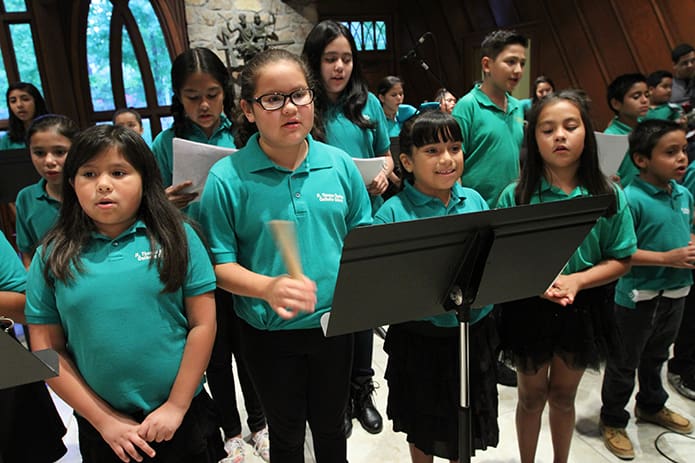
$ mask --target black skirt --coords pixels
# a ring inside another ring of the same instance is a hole
[[[530,374],[536,373],[540,367],[548,363],[555,354],[563,359],[570,368],[581,369],[590,368],[598,370],[602,362],[610,355],[619,352],[618,338],[613,306],[614,285],[603,286],[580,291],[572,304],[565,307],[542,298],[536,297],[501,304],[500,336],[505,360],[511,363],[520,371]]]
[[[453,460],[458,459],[458,416],[460,381],[458,328],[439,328],[427,322],[411,322],[391,326],[387,333],[384,349],[389,355],[386,374],[389,389],[387,416],[392,420],[394,431],[407,433],[407,441],[426,454]],[[495,350],[499,342],[494,321],[488,316],[470,327],[469,355],[470,361],[469,382],[473,443],[470,455],[475,455],[475,449],[485,450],[488,446],[496,446],[499,439]]]

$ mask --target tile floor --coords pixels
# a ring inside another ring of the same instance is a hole
[[[601,373],[587,372],[581,382],[576,401],[576,428],[570,454],[570,461],[584,463],[620,462],[603,445],[598,433],[597,426],[600,401]],[[383,433],[371,435],[362,430],[356,420],[354,430],[348,442],[348,457],[351,462],[378,462],[382,463],[409,462],[409,454],[404,435],[394,433],[387,420]],[[477,462],[513,463],[519,461],[516,444],[514,413],[516,402],[516,389],[499,386],[500,401],[499,412],[500,440],[498,447],[477,454],[472,461]],[[655,446],[655,440],[664,430],[654,425],[644,423],[636,424],[633,418],[627,428],[636,450],[635,463],[649,463],[670,461],[659,454]],[[671,433],[660,438],[658,445],[673,461],[683,463],[695,461],[695,440]],[[380,388],[376,391],[375,400],[379,409],[384,413],[388,392],[383,375],[386,364],[386,356],[382,348],[383,342],[375,336],[374,367]],[[61,414],[68,425],[68,433],[65,439],[69,452],[59,463],[76,463],[81,462],[77,445],[76,426],[69,407],[58,400]],[[552,451],[546,411],[540,438],[536,463],[552,463]],[[695,402],[682,397],[667,385],[670,398],[668,403],[671,408],[691,418],[695,418]],[[307,440],[306,463],[315,463],[309,436]],[[253,454],[250,446],[246,463],[262,463],[261,459]],[[634,408],[634,397],[628,408]],[[438,462],[446,460],[434,459]]]

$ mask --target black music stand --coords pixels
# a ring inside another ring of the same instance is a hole
[[[18,193],[21,189],[38,181],[40,177],[33,165],[27,148],[19,148],[21,149],[4,150],[0,150],[0,203],[14,202]]]
[[[16,340],[6,333],[4,330],[0,329],[0,352],[2,352],[3,366],[3,372],[0,376],[0,389],[5,389],[11,387],[43,380],[47,378],[58,376],[58,356],[56,352],[52,350],[45,350],[34,352],[30,352]]]
[[[460,348],[461,380],[459,416],[459,462],[470,461],[471,436],[468,382],[468,323],[470,319],[470,309],[542,294],[561,271],[568,260],[598,219],[615,199],[612,194],[534,205],[361,228],[351,231],[346,238],[331,312],[321,319],[325,336],[339,335],[441,314],[446,310],[456,310],[460,324]]]

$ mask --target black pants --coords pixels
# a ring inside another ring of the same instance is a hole
[[[343,420],[348,398],[353,339],[351,335],[325,338],[320,329],[267,331],[254,328],[242,321],[242,351],[268,420],[270,440],[270,460],[276,463],[304,463],[305,426],[308,421],[312,434],[316,459],[319,463],[346,463],[346,440],[343,429]]]
[[[227,438],[242,434],[242,425],[237,403],[234,378],[232,367],[232,353],[236,362],[238,375],[247,415],[247,424],[251,432],[256,432],[264,428],[266,423],[264,414],[253,384],[250,379],[245,362],[240,354],[240,321],[233,308],[233,296],[229,293],[218,288],[215,292],[215,299],[217,311],[217,332],[209,364],[206,372],[207,382],[218,411],[224,433]]]
[[[193,400],[181,424],[171,440],[159,443],[153,442],[148,443],[156,452],[155,458],[150,458],[140,451],[144,463],[216,463],[226,456],[220,436],[216,412],[212,400],[206,392],[202,391]],[[76,414],[79,436],[79,445],[83,463],[122,463],[108,444],[103,439],[97,430],[84,418]],[[131,415],[134,420],[141,422],[146,416],[141,413]]]
[[[673,356],[668,363],[668,371],[682,376],[689,387],[695,387],[695,289],[693,289],[686,298],[683,314],[679,330],[674,345]],[[693,273],[695,277],[695,270]]]
[[[651,300],[638,302],[635,309],[626,308],[619,305],[615,305],[615,315],[624,350],[615,358],[609,358],[606,365],[601,394],[602,398],[601,419],[607,426],[623,428],[627,425],[630,415],[625,408],[634,389],[636,369],[639,383],[639,391],[636,397],[636,406],[648,413],[658,412],[665,405],[668,395],[663,387],[661,379],[661,369],[668,356],[669,345],[674,341],[682,317],[685,298],[673,299],[659,296]]]
[[[373,351],[373,340],[374,334],[372,329],[354,333],[354,342],[353,361],[351,379],[363,382],[371,379],[374,375],[374,371],[372,367]]]

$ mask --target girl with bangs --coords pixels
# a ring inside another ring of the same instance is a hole
[[[386,373],[389,389],[387,412],[396,432],[406,432],[413,463],[431,463],[434,456],[454,461],[458,460],[458,411],[460,380],[458,356],[459,324],[455,313],[447,313],[416,321],[391,325],[387,333],[384,348],[389,356]],[[487,203],[475,190],[461,186],[458,181],[464,168],[461,128],[451,115],[438,111],[428,111],[407,121],[401,131],[399,160],[404,177],[402,191],[387,201],[376,214],[374,224],[382,224],[483,211],[488,209]],[[471,356],[470,380],[473,423],[473,455],[475,450],[497,445],[498,440],[495,359],[497,336],[494,323],[487,315],[493,306],[473,310],[471,316]]]

